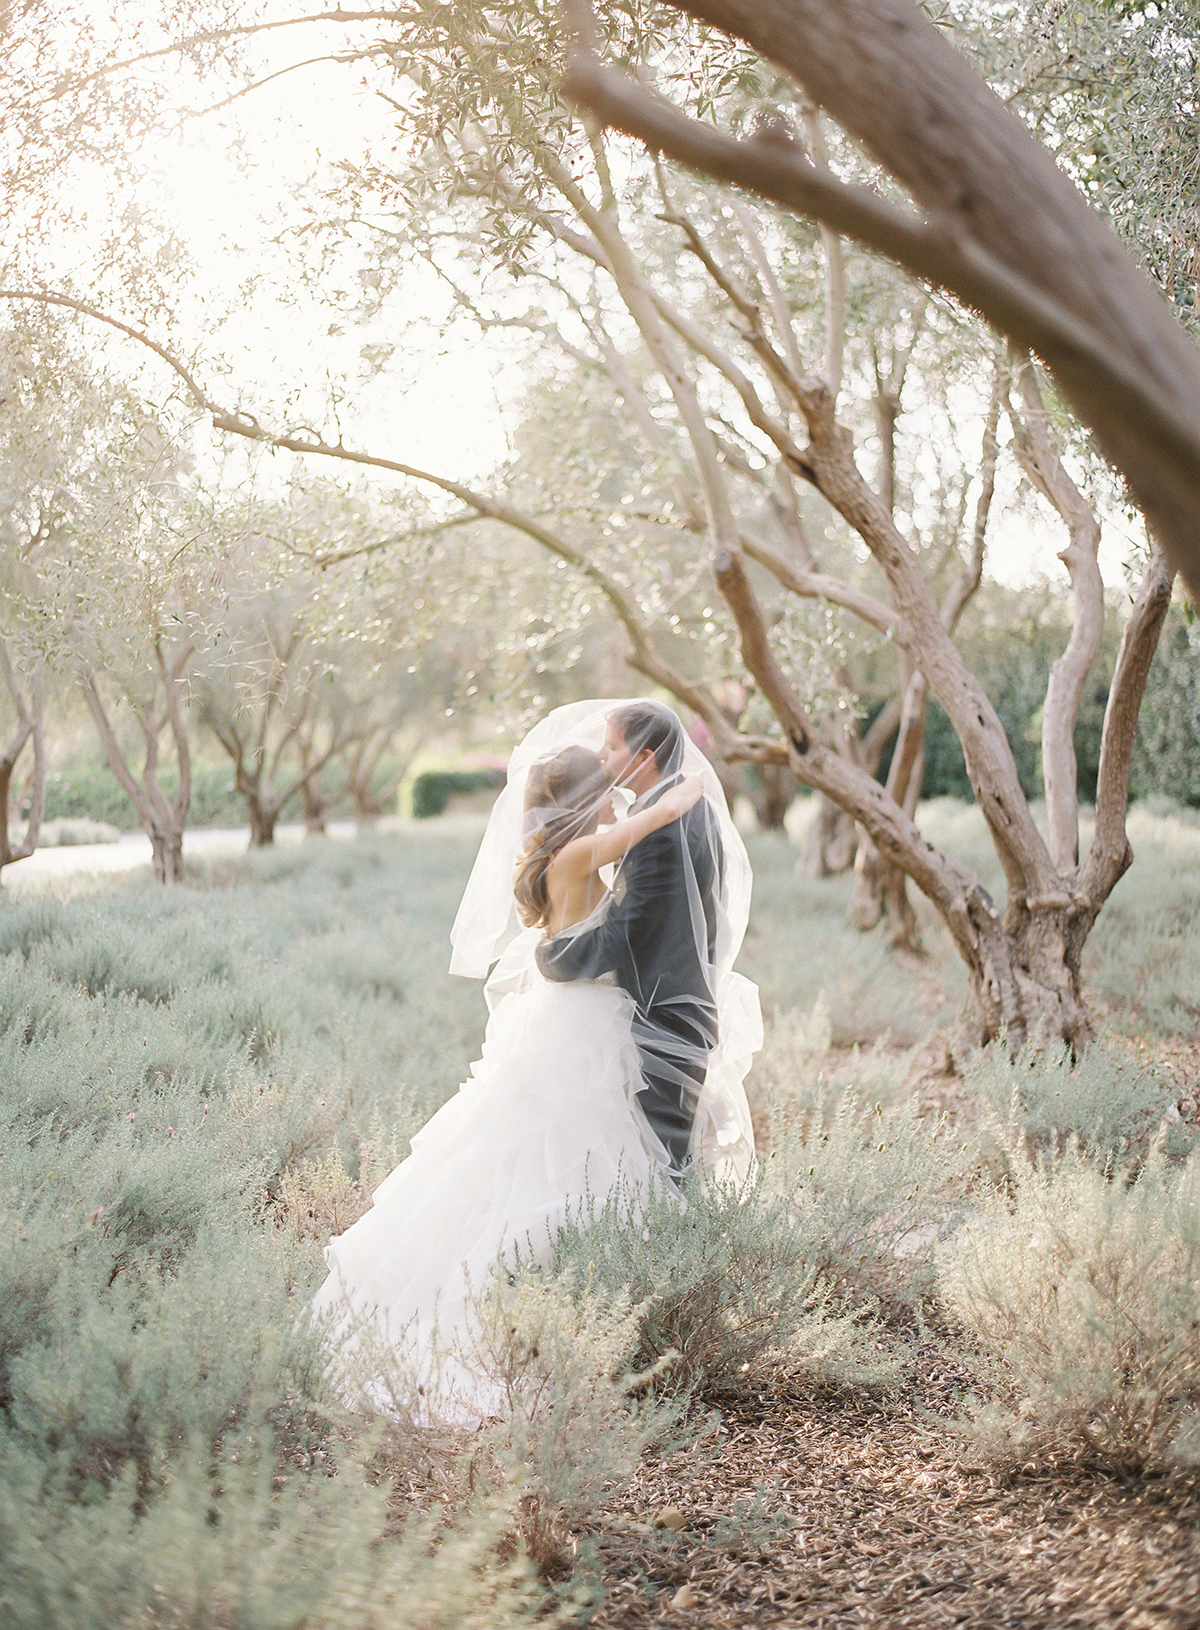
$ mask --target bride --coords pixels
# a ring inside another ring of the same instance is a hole
[[[671,710],[651,701],[578,703],[556,709],[534,728],[511,757],[506,787],[495,804],[452,931],[452,973],[487,978],[488,1023],[482,1053],[464,1084],[412,1140],[412,1152],[375,1190],[370,1211],[325,1249],[330,1271],[311,1308],[328,1322],[326,1339],[348,1368],[383,1348],[438,1394],[446,1412],[488,1414],[486,1381],[469,1370],[472,1303],[509,1252],[544,1263],[558,1228],[589,1199],[681,1178],[689,1167],[704,1179],[741,1181],[753,1161],[753,1137],[742,1082],[762,1035],[756,987],[731,970],[747,923],[750,866],[714,773]]]

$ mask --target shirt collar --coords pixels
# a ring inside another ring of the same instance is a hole
[[[636,814],[656,803],[661,796],[681,779],[681,774],[677,772],[664,778],[653,786],[648,792],[635,799],[629,810],[630,815]]]

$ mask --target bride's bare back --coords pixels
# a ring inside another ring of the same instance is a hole
[[[702,775],[693,772],[665,792],[653,805],[598,833],[585,834],[567,843],[552,859],[546,871],[546,886],[549,905],[545,933],[551,937],[591,916],[607,892],[599,873],[602,866],[619,861],[642,839],[679,818],[699,800],[703,789]]]

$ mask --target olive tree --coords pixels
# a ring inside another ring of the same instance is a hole
[[[7,818],[0,833],[0,866],[34,851],[44,810],[46,770],[46,693],[51,677],[60,691],[77,692],[96,726],[103,750],[151,838],[156,875],[168,882],[181,876],[181,841],[190,795],[190,755],[186,726],[186,669],[203,634],[201,608],[211,578],[211,532],[191,490],[170,423],[125,383],[109,375],[46,314],[29,313],[0,340],[0,483],[4,553],[0,608],[0,678],[15,725],[0,757],[0,807],[8,817],[17,767],[27,744],[32,750],[24,837],[14,846]],[[176,786],[166,793],[159,774],[165,738],[177,763]],[[141,768],[131,760],[131,741],[141,747]]]
[[[309,572],[260,539],[250,539],[235,550],[228,570],[222,615],[196,677],[197,717],[230,757],[238,791],[245,800],[252,848],[271,845],[283,807],[322,771],[342,745],[343,720],[333,699],[337,688],[337,607],[328,597],[316,594]]]
[[[204,641],[221,574],[219,526],[191,480],[175,423],[128,384],[106,372],[58,323],[9,331],[0,429],[5,449],[0,468],[6,489],[4,621],[0,666],[18,721],[7,755],[32,740],[36,763],[23,849],[33,846],[43,805],[45,769],[44,695],[48,672],[82,699],[110,767],[133,804],[151,841],[155,873],[166,883],[182,877],[182,837],[190,802],[191,752],[187,726],[188,668]],[[164,785],[164,766],[174,770]]]
[[[155,337],[156,312],[133,324],[70,293],[9,286],[6,295],[69,306],[154,348],[220,433],[417,482],[441,495],[446,526],[472,514],[520,533],[582,576],[628,634],[633,665],[697,713],[725,758],[783,766],[855,817],[884,864],[914,880],[941,914],[971,973],[976,1034],[1047,1032],[1080,1046],[1091,1030],[1079,987],[1079,955],[1095,917],[1130,858],[1124,818],[1136,712],[1171,587],[1168,553],[1191,570],[1200,508],[1200,370],[1191,343],[1084,197],[966,61],[906,0],[855,0],[833,9],[804,0],[715,0],[687,7],[608,7],[602,36],[577,6],[573,49],[544,6],[402,8],[327,17],[353,25],[400,125],[396,148],[338,183],[338,225],[398,235],[427,256],[465,211],[476,249],[441,266],[470,302],[476,280],[500,272],[513,286],[484,322],[529,325],[607,382],[670,499],[671,548],[692,543],[693,575],[709,569],[719,600],[710,619],[762,707],[757,720],[729,714],[717,675],[682,664],[663,633],[656,547],[619,552],[628,494],[598,494],[604,513],[568,514],[525,503],[513,471],[485,486],[222,402],[182,353]],[[1047,706],[1047,747],[1068,757],[1080,682],[1094,657],[1095,518],[1056,438],[1055,412],[1030,351],[1125,475],[1156,532],[1111,683],[1093,849],[1079,862],[1069,762],[1058,764],[1050,842],[1037,831],[997,714],[953,639],[954,621],[981,568],[997,425],[1014,425],[1014,452],[1064,525],[1077,616]],[[898,515],[886,482],[863,473],[860,446],[887,438],[886,416],[868,425],[846,361],[845,239],[892,260],[913,276],[909,316],[932,290],[940,312],[973,307],[1010,341],[1010,354],[989,363],[976,417],[971,497],[955,547],[941,559],[921,515]],[[797,663],[765,593],[854,617],[897,650],[904,735],[891,790],[870,776],[830,716],[826,678]],[[926,688],[951,719],[1008,882],[1002,910],[968,869],[924,839],[911,813]],[[814,492],[858,543],[863,571],[838,574],[811,545],[802,498]],[[744,190],[740,201],[685,180],[676,169],[602,133],[616,125],[678,163]],[[804,257],[822,267],[822,291],[788,267]],[[819,223],[806,238],[787,226],[777,207]]]
[[[4,723],[0,749],[0,869],[35,852],[44,812],[47,769],[46,712],[47,667],[53,656],[53,642],[44,617],[38,570],[47,553],[59,545],[69,506],[67,474],[74,460],[86,415],[73,415],[62,395],[50,388],[51,379],[64,380],[64,359],[42,323],[8,326],[0,337],[0,562],[0,702]],[[94,407],[94,392],[83,389],[83,400]],[[20,835],[14,828],[24,814]]]
[[[191,801],[192,755],[188,716],[190,667],[208,640],[220,591],[221,559],[212,546],[207,516],[180,495],[127,488],[76,529],[68,562],[54,584],[56,607],[69,644],[77,681],[109,766],[131,801],[151,842],[153,870],[159,881],[170,884],[183,880],[182,844]]]

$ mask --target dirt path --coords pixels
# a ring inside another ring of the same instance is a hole
[[[1095,1630],[1194,1630],[1200,1623],[1200,1476],[1183,1474],[1123,1481],[1085,1470],[1002,1478],[955,1461],[952,1442],[915,1400],[883,1410],[836,1398],[819,1401],[776,1392],[729,1410],[714,1458],[646,1466],[604,1527],[592,1536],[608,1598],[593,1622],[601,1630],[633,1630],[662,1625],[697,1627],[804,1626],[806,1630],[875,1626],[901,1630],[954,1625]],[[741,1541],[729,1534],[731,1510],[774,1482],[762,1505],[777,1518],[743,1523]],[[688,1525],[675,1537],[649,1525],[664,1506],[680,1509]]]
[[[4,867],[3,884],[17,892],[44,887],[49,879],[76,877],[102,877],[151,866],[151,840],[142,833],[123,833],[116,842],[38,848],[32,856]],[[194,828],[184,832],[184,859],[200,857],[243,854],[248,848],[249,828]],[[276,839],[281,845],[302,842],[305,836],[304,825],[291,823],[276,828]],[[330,822],[329,837],[350,838],[357,832],[353,822]]]

